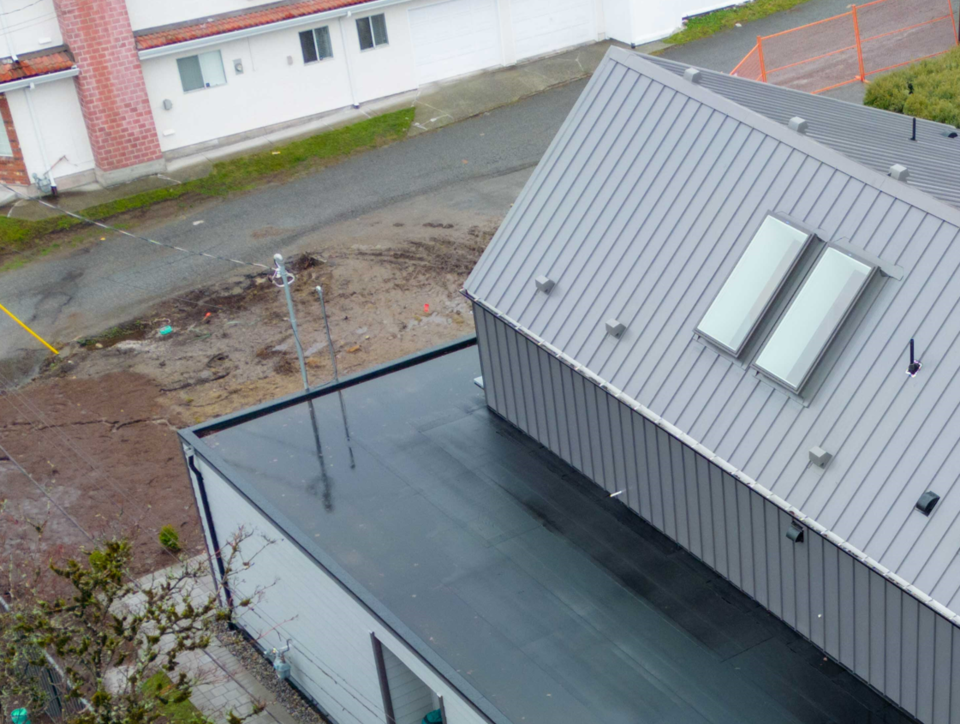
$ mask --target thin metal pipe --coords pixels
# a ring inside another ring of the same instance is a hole
[[[279,270],[282,281],[286,299],[292,331],[298,356],[304,389],[305,391],[309,391],[309,384],[302,347],[299,336],[297,327],[296,320],[288,278],[283,259],[282,254],[276,254],[274,258]]]
[[[325,303],[322,288],[319,284],[316,288],[320,302],[322,314],[331,360],[334,379],[335,383],[339,381],[335,352],[330,331],[330,328],[325,308]],[[346,408],[342,392],[342,390],[338,390],[338,395],[340,403],[350,458],[350,464],[351,468],[355,468],[355,462],[349,428]]]

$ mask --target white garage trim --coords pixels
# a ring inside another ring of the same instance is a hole
[[[512,20],[514,40],[517,59],[523,59],[597,40],[597,24],[595,0],[512,0]]]
[[[498,14],[496,0],[447,0],[441,2],[408,10],[416,69],[419,85],[501,65],[502,59]]]

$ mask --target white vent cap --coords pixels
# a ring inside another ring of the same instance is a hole
[[[788,125],[790,129],[798,133],[806,134],[808,130],[808,123],[805,119],[795,116],[789,120]]]
[[[700,84],[702,80],[702,73],[698,69],[692,68],[688,68],[684,73],[684,79],[689,82],[696,84]]]
[[[616,319],[609,319],[605,324],[607,333],[614,338],[620,338],[625,330],[625,325]]]
[[[535,285],[538,290],[547,294],[554,288],[556,282],[544,275],[541,275],[535,278]]]
[[[909,179],[909,169],[901,164],[895,164],[890,167],[889,176],[898,181],[905,182]]]

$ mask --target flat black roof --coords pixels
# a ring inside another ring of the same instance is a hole
[[[322,444],[325,477],[321,473],[308,401],[297,398],[185,433],[185,439],[305,550],[493,720],[498,722],[747,723],[913,721],[756,604],[540,445],[489,411],[473,380],[481,373],[475,346],[458,349],[342,388],[356,467],[351,467],[339,398],[331,389],[312,400]]]

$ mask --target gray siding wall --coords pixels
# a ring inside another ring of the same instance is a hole
[[[292,639],[292,649],[286,658],[291,665],[291,678],[340,724],[382,724],[386,721],[370,634],[371,630],[383,644],[385,654],[400,662],[422,682],[426,690],[442,695],[449,724],[488,724],[486,720],[394,634],[293,543],[199,456],[194,459],[203,479],[215,531],[222,547],[238,529],[254,535],[242,544],[246,559],[261,550],[250,569],[238,574],[231,584],[235,598],[253,594],[259,585],[267,589],[263,598],[238,616],[238,624],[268,649]],[[205,514],[196,477],[190,472],[202,519]],[[204,518],[204,530],[211,553],[216,548]],[[276,542],[264,547],[264,537]]]
[[[609,492],[624,491],[619,500],[734,584],[851,671],[922,721],[934,724],[960,724],[960,633],[951,622],[811,529],[805,529],[805,543],[793,544],[785,535],[794,520],[788,513],[616,398],[476,303],[474,307],[485,393],[489,407],[545,446]]]
[[[438,708],[439,704],[435,700],[435,695],[426,684],[422,681],[395,655],[384,646],[383,654],[386,673],[396,724],[419,724],[428,713]]]

